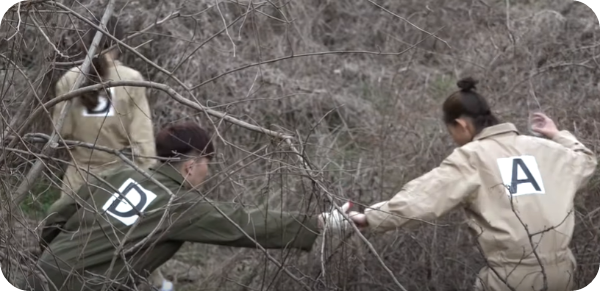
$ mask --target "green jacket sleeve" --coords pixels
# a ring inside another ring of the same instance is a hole
[[[256,247],[256,242],[266,249],[288,248],[295,248],[307,251],[311,250],[314,243],[319,234],[317,217],[312,217],[295,213],[276,211],[265,211],[256,209],[248,211],[240,206],[228,203],[199,202],[180,216],[180,226],[170,239],[176,240],[239,247]]]
[[[67,202],[57,203],[52,204],[48,210],[48,215],[42,228],[40,243],[40,246],[42,253],[44,250],[61,231],[62,228],[72,215],[76,213],[79,208],[78,203],[72,199]]]
[[[89,197],[92,187],[89,186],[97,179],[93,178],[89,181],[91,182],[81,186],[77,193],[77,198],[66,201],[58,200],[50,206],[47,212],[47,217],[42,228],[41,236],[39,244],[40,244],[41,252],[55,239],[62,230],[62,229],[67,222],[80,208],[78,201],[85,201]]]

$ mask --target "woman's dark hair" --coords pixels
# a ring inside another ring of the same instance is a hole
[[[214,148],[209,135],[206,131],[197,124],[193,122],[180,122],[165,127],[159,131],[156,137],[156,149],[158,157],[167,158],[173,158],[198,154],[212,160],[214,153]]]
[[[110,65],[110,60],[105,57],[105,55],[99,55],[94,57],[93,57],[91,66],[85,82],[82,87],[90,86],[90,85],[101,82],[101,79],[106,77],[107,69]],[[92,91],[84,93],[79,97],[83,105],[90,111],[94,109],[98,105],[99,101],[98,98],[101,91],[106,89],[99,89],[101,90]],[[118,39],[123,39],[123,31],[118,25],[118,20],[115,16],[111,16],[106,26],[108,32]],[[98,47],[97,53],[101,53],[102,51],[111,47],[114,41],[103,34]],[[85,43],[89,46],[92,42],[95,35],[98,31],[95,27],[92,30],[88,31],[84,38]],[[101,17],[97,15],[95,24],[99,26]],[[109,93],[105,91],[107,98],[111,97]]]
[[[454,124],[456,119],[463,117],[468,117],[473,120],[473,124],[477,133],[487,127],[495,125],[499,123],[498,119],[493,115],[487,102],[480,94],[475,91],[476,87],[477,81],[471,77],[467,77],[458,81],[457,86],[461,89],[454,93],[447,98],[443,104],[443,119],[446,124]]]

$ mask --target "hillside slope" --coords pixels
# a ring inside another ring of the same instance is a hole
[[[455,89],[457,79],[470,75],[480,80],[479,90],[489,99],[500,118],[514,123],[526,134],[528,112],[540,107],[563,128],[571,131],[596,152],[600,151],[600,97],[599,84],[600,27],[590,8],[573,1],[408,0],[288,1],[220,1],[130,1],[118,0],[118,16],[130,33],[152,27],[126,43],[155,64],[151,65],[127,49],[123,49],[122,61],[143,73],[146,79],[168,85],[185,97],[249,123],[296,136],[294,143],[311,162],[314,176],[336,196],[366,205],[386,199],[400,190],[403,184],[435,167],[454,147],[440,119],[441,102]],[[149,89],[156,130],[168,123],[185,119],[198,120],[216,135],[218,158],[205,189],[211,197],[254,206],[269,202],[269,207],[317,213],[327,209],[323,191],[315,188],[288,147],[263,134],[209,116],[173,100],[167,93]],[[484,264],[467,231],[461,211],[455,211],[434,224],[368,238],[397,279],[408,290],[467,290],[473,283],[475,274]],[[4,65],[12,70],[1,71],[2,84],[3,128],[16,119],[19,125],[38,104],[29,83],[13,66],[20,66],[43,101],[52,97],[49,84],[71,66],[57,63],[82,59],[71,46],[75,38],[69,28],[82,22],[59,13],[38,13],[34,15],[45,28],[46,37],[21,13],[24,24],[16,34],[17,10],[7,13],[0,29],[3,39],[15,34],[14,38],[0,42]],[[302,286],[280,270],[259,251],[187,244],[170,264],[193,266],[197,276],[188,274],[177,290],[298,290]],[[316,290],[397,290],[398,286],[364,244],[355,237],[341,243],[327,238],[325,255],[321,254],[322,239],[310,254],[291,251],[268,251],[294,274]],[[598,232],[600,201],[600,178],[597,174],[577,201],[577,226],[572,247],[578,259],[577,288],[583,288],[597,275],[600,258],[600,239]],[[10,154],[12,173],[25,173],[34,157]],[[103,11],[106,1],[83,7],[73,1],[61,1],[83,15]],[[4,193],[14,191],[23,176],[3,172]],[[39,118],[26,132],[51,132],[46,118]],[[46,179],[62,175],[63,164],[50,161]],[[23,151],[40,152],[40,145],[19,146]],[[50,39],[68,59],[59,55],[46,40]],[[23,99],[31,102],[18,115]]]

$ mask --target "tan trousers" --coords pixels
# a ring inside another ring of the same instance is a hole
[[[50,206],[49,213],[65,204],[73,201],[77,191],[88,181],[94,178],[94,175],[98,175],[114,170],[124,166],[124,163],[112,163],[105,166],[90,166],[79,164],[80,167],[79,172],[75,166],[69,165],[65,173],[62,181],[60,198]],[[150,276],[147,280],[155,287],[160,289],[164,277],[157,268]],[[93,175],[87,172],[88,171],[94,174]]]
[[[522,265],[508,264],[505,266],[495,268],[496,272],[492,271],[489,267],[484,267],[479,273],[474,288],[477,291],[521,291],[542,290],[544,286],[544,273],[546,274],[547,291],[570,291],[574,290],[574,274],[576,267],[575,258],[558,261],[546,261],[542,260],[544,267],[543,273],[539,263],[537,265],[533,264]]]

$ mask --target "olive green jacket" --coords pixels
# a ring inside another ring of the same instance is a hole
[[[152,168],[148,171],[151,176],[171,191],[174,196],[135,170],[128,167],[80,187],[77,200],[48,215],[42,234],[41,245],[45,248],[38,264],[58,290],[101,290],[105,283],[117,290],[119,285],[133,286],[173,256],[185,241],[229,246],[255,248],[259,244],[265,248],[294,248],[310,251],[319,233],[317,218],[295,213],[276,211],[247,210],[233,203],[215,202],[205,198],[200,192],[187,190],[183,186],[183,178],[175,169],[165,165],[158,169]],[[166,210],[167,217],[162,224],[158,225]],[[158,230],[150,237],[151,232],[158,226]],[[38,285],[34,290],[43,290]]]

